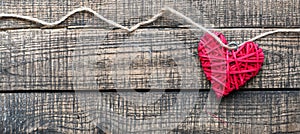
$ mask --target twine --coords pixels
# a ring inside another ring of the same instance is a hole
[[[127,31],[128,32],[132,32],[136,30],[140,27],[151,23],[155,21],[160,17],[164,15],[167,11],[185,20],[189,23],[204,31],[217,41],[217,44],[221,45],[221,46],[230,50],[236,49],[246,44],[250,41],[254,41],[256,40],[272,34],[283,32],[300,32],[300,28],[296,29],[279,29],[272,31],[263,33],[251,39],[240,44],[232,43],[227,44],[223,43],[221,39],[216,35],[199,24],[195,22],[190,18],[186,16],[172,8],[168,7],[163,8],[159,13],[153,16],[153,17],[146,21],[141,22],[129,28],[119,24],[116,22],[108,19],[103,16],[92,9],[87,7],[80,7],[68,13],[60,19],[54,22],[47,22],[43,20],[29,16],[26,16],[14,14],[0,14],[0,19],[5,18],[9,18],[20,19],[36,23],[42,25],[41,29],[42,28],[52,28],[57,26],[65,21],[71,16],[77,13],[82,12],[87,12],[92,14],[98,18],[111,25],[117,28],[119,28]],[[219,103],[220,102],[220,98],[216,98],[212,94],[208,94],[208,99],[211,104]],[[210,111],[206,111],[209,115],[224,123],[227,121],[222,120],[214,114],[213,113],[219,108],[214,108],[216,109],[210,109]],[[216,95],[220,96],[219,97],[222,95],[220,93]],[[223,95],[224,91],[222,91]]]
[[[132,32],[139,28],[141,26],[151,23],[155,21],[160,17],[163,16],[166,11],[167,11],[174,14],[179,17],[185,20],[189,23],[193,25],[206,32],[214,38],[221,46],[230,50],[237,49],[237,48],[242,46],[249,41],[254,41],[261,38],[266,36],[269,35],[281,32],[300,32],[300,28],[298,29],[279,29],[272,31],[263,33],[238,45],[232,46],[224,44],[217,36],[205,28],[201,25],[195,22],[190,18],[186,16],[172,8],[168,7],[163,8],[159,13],[153,16],[153,17],[146,21],[141,22],[135,25],[130,28],[126,27],[106,18],[98,13],[92,9],[87,7],[80,7],[70,12],[57,21],[50,23],[52,22],[47,22],[43,20],[36,18],[31,17],[29,16],[25,16],[13,14],[0,14],[0,19],[3,18],[10,18],[21,19],[37,23],[43,25],[42,29],[43,28],[52,28],[60,24],[65,21],[71,16],[79,12],[87,12],[92,14],[109,24],[110,24],[118,28],[126,30],[128,32]]]

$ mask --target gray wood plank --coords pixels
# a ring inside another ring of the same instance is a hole
[[[202,33],[198,30],[192,29],[170,29],[141,29],[129,34],[121,30],[85,29],[67,29],[41,30],[37,29],[33,30],[12,30],[1,33],[2,39],[0,51],[1,55],[1,90],[74,90],[133,89],[140,88],[145,89],[149,88],[154,89],[176,89],[179,87],[183,89],[210,89],[210,84],[206,79],[197,56],[191,55],[197,51],[197,44]],[[264,49],[265,59],[262,69],[258,75],[247,83],[243,88],[299,88],[300,56],[299,33],[281,33],[265,37],[256,42]],[[271,31],[266,29],[230,29],[220,30],[231,41],[241,42],[267,31]]]
[[[127,119],[132,119],[135,115],[139,115],[135,118],[140,121],[140,117],[145,117],[141,120],[160,119],[160,112],[168,112],[168,108],[161,111],[161,107],[173,107],[175,102],[157,102],[153,104],[149,104],[144,107],[137,106],[124,100],[118,93],[104,93],[86,92],[81,94],[85,94],[90,103],[84,103],[75,96],[81,93],[53,93],[55,92],[41,93],[13,93],[1,94],[0,103],[1,114],[0,115],[0,127],[4,133],[48,132],[65,133],[100,133],[101,130],[108,132],[121,133],[126,131],[135,130],[139,127],[135,124],[122,124],[121,120],[117,119],[115,123],[110,125],[106,123],[97,127],[96,123],[102,123],[96,117],[89,114],[96,110],[96,114],[102,111],[111,111],[105,118],[114,119],[114,117],[107,116],[110,114],[118,115]],[[207,100],[207,91],[198,93],[197,98],[190,98],[197,100],[194,108],[184,121],[175,128],[169,128],[172,133],[256,133],[300,133],[300,105],[299,91],[245,91],[237,92],[224,98],[220,104],[218,112],[214,113],[221,118],[218,120],[208,116],[200,116],[203,108]],[[172,101],[170,98],[176,97],[176,93],[169,93],[163,97],[167,97],[164,101]],[[151,133],[163,131],[160,128],[152,131],[146,131]],[[178,113],[183,112],[179,109],[170,112]],[[209,120],[207,122],[202,122],[203,117]],[[104,106],[98,109],[95,105]],[[147,107],[156,107],[153,109],[147,109]],[[155,125],[161,125],[162,123],[152,124]],[[226,124],[220,120],[226,120]],[[185,102],[186,106],[190,101]],[[107,129],[102,128],[106,126]]]
[[[198,89],[207,89],[200,91],[195,107],[187,118],[174,129],[172,133],[300,133],[300,124],[299,89],[300,56],[299,33],[287,33],[268,36],[257,41],[264,50],[266,56],[262,71],[245,85],[241,91],[235,92],[224,98],[216,115],[228,123],[224,126],[223,122],[207,116],[208,122],[202,123],[201,111],[206,100],[207,90],[210,86],[203,73],[197,58],[189,55],[195,52],[199,38],[202,33],[198,30],[182,28],[187,26],[185,22],[168,14],[155,22],[129,34],[121,30],[111,30],[114,28],[86,13],[77,13],[55,29],[39,29],[40,25],[22,20],[5,18],[0,20],[0,90],[10,92],[21,90],[33,90],[37,91],[50,90],[59,90],[59,92],[37,93],[0,93],[0,132],[9,133],[99,133],[119,133],[143,126],[132,124],[122,124],[121,120],[98,127],[93,123],[97,118],[90,114],[92,110],[96,109],[95,105],[106,105],[102,110],[106,111],[113,110],[113,114],[129,118],[148,120],[152,118],[159,118],[159,112],[173,106],[174,95],[170,94],[165,96],[165,102],[158,102],[147,107],[137,107],[126,101],[115,93],[88,93],[86,99],[94,103],[86,103],[75,97],[81,92],[69,93],[60,93],[61,90],[91,90],[121,88],[128,88],[125,83],[130,83],[131,88],[161,88],[176,89],[184,81],[187,88]],[[70,11],[81,6],[89,7],[108,18],[126,26],[131,26],[147,19],[154,15],[165,5],[173,7],[207,27],[226,29],[215,29],[224,33],[230,41],[242,42],[259,34],[271,30],[263,28],[290,27],[299,27],[300,21],[300,0],[282,0],[278,1],[266,0],[261,1],[253,0],[216,1],[198,0],[150,0],[146,1],[132,0],[106,0],[88,1],[84,0],[64,1],[28,0],[16,1],[2,0],[0,4],[0,13],[11,13],[36,17],[46,21],[52,22],[59,19]],[[122,70],[122,61],[127,64],[130,60],[130,66]],[[270,88],[277,88],[278,91],[264,91]],[[183,112],[178,109],[170,112],[178,113]],[[147,132],[162,132],[162,129]],[[254,88],[262,91],[248,91]],[[179,55],[175,59],[169,56]],[[182,56],[185,64],[180,61]],[[184,71],[188,77],[183,77]],[[157,127],[163,123],[156,123]],[[141,51],[136,53],[138,47]],[[117,72],[115,67],[120,67]],[[109,117],[107,112],[104,117]],[[78,29],[71,29],[78,26]],[[124,82],[123,78],[129,81]]]
[[[219,1],[197,0],[149,0],[145,1],[135,0],[104,0],[91,1],[85,0],[63,1],[55,0],[51,1],[45,0],[39,0],[38,2],[31,0],[24,0],[21,2],[17,1],[3,0],[0,7],[0,13],[6,13],[30,16],[50,22],[58,20],[69,12],[81,6],[89,7],[101,14],[105,17],[126,26],[131,26],[140,22],[148,19],[159,12],[164,6],[172,7],[190,17],[197,22],[210,27],[261,27],[299,27],[300,21],[299,1],[295,0],[283,0],[277,1],[265,0],[261,1],[253,0],[243,1],[245,0],[229,0]],[[106,28],[109,27],[106,23],[97,19],[90,14],[84,13],[80,13],[73,16],[58,27],[73,26],[86,26]],[[8,29],[31,28],[39,27],[41,26],[31,22],[7,18],[6,18],[0,20],[0,29]],[[186,25],[185,22],[167,13],[167,15],[147,27],[176,27],[179,25]]]

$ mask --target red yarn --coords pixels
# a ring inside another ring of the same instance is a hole
[[[257,75],[263,63],[264,59],[264,54],[262,49],[258,47],[258,45],[253,42],[248,42],[241,46],[236,50],[229,50],[225,48],[221,47],[221,46],[210,34],[205,34],[201,39],[198,46],[198,55],[202,65],[203,70],[207,78],[212,84],[212,89],[216,92],[217,97],[221,97],[227,95],[234,90],[237,90],[247,82],[248,80]],[[212,32],[219,37],[224,44],[228,44],[224,35],[217,32]]]

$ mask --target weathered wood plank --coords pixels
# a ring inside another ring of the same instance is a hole
[[[154,118],[160,118],[160,107],[167,106],[171,108],[173,103],[167,102],[163,104],[159,104],[155,109],[146,109],[146,107],[140,107],[132,105],[128,102],[123,102],[124,99],[116,93],[85,93],[88,99],[95,103],[81,103],[76,97],[74,93],[50,93],[17,93],[1,94],[0,103],[1,114],[0,115],[0,130],[5,133],[45,132],[68,133],[96,133],[102,131],[94,125],[97,119],[89,113],[96,109],[95,105],[104,107],[97,110],[109,111],[111,110],[110,114],[118,115],[130,120],[135,115],[140,115],[137,117],[146,117],[142,120],[148,120]],[[195,109],[191,110],[190,115],[172,132],[187,133],[268,133],[300,133],[300,104],[299,91],[241,91],[224,98],[220,105],[219,111],[215,114],[228,123],[224,126],[222,121],[215,120],[210,117],[200,117],[201,111],[206,101],[207,92],[200,92],[195,105]],[[126,126],[130,125],[130,128],[139,127],[134,124],[124,124],[116,122],[113,126],[108,126],[110,132],[121,133],[121,132],[133,130],[122,126]],[[207,123],[201,122],[201,118],[209,118]],[[160,129],[147,132],[160,132]],[[150,107],[154,104],[149,104],[146,106]],[[164,101],[170,101],[173,99],[167,99]],[[179,112],[180,110],[170,112]],[[107,116],[107,118],[115,118]],[[155,125],[163,125],[159,123]],[[174,94],[169,92],[169,95]],[[189,100],[184,103],[189,103]],[[104,126],[109,124],[104,123]]]
[[[69,12],[79,7],[84,6],[91,8],[105,17],[126,26],[131,26],[140,22],[148,19],[159,12],[164,6],[172,7],[192,18],[199,23],[213,27],[300,27],[300,4],[298,0],[278,0],[280,1],[266,0],[261,1],[255,0],[250,0],[246,1],[242,0],[225,0],[219,1],[197,0],[149,0],[145,1],[135,0],[99,0],[95,1],[83,0],[66,1],[54,0],[39,0],[38,2],[30,0],[17,1],[3,0],[0,4],[0,13],[6,13],[30,16],[51,22],[58,20]],[[99,19],[95,19],[91,14],[81,13],[73,16],[64,23],[60,25],[60,27],[71,26],[86,26],[106,28],[109,26]],[[0,21],[0,29],[9,29],[28,28],[41,27],[34,23],[7,18]],[[157,26],[164,27],[175,27],[181,24],[186,25],[186,23],[168,14],[153,24],[149,25],[151,27]]]
[[[154,89],[175,89],[179,88],[186,89],[209,89],[209,85],[203,73],[197,57],[192,55],[197,49],[198,38],[202,35],[201,31],[193,29],[142,29],[129,34],[121,30],[115,30],[109,31],[100,29],[96,30],[88,29],[68,29],[40,30],[14,30],[1,33],[2,37],[0,51],[1,55],[1,90],[72,90],[75,88],[79,90],[106,89],[133,89],[140,88],[145,89],[149,88]],[[286,33],[282,34],[277,34],[266,37],[257,41],[264,50],[265,54],[265,61],[261,72],[244,87],[247,88],[300,88],[300,74],[300,39],[299,33]],[[228,29],[226,30],[217,30],[222,32],[227,36],[229,41],[234,41],[241,42],[269,30],[257,29],[258,30],[246,29]]]
[[[27,21],[4,18],[0,20],[0,74],[0,90],[10,92],[18,90],[83,90],[123,88],[128,88],[125,83],[130,83],[129,88],[161,88],[176,89],[182,85],[197,89],[209,89],[210,87],[202,72],[197,57],[193,57],[201,31],[181,28],[185,23],[171,15],[167,15],[153,23],[141,29],[129,34],[121,30],[115,30],[109,25],[87,13],[78,13],[56,28],[79,26],[86,26],[97,29],[26,29],[30,28],[39,28],[39,25]],[[236,92],[224,98],[216,115],[228,123],[224,126],[223,121],[210,120],[206,123],[202,123],[201,112],[206,100],[207,91],[200,91],[195,107],[185,121],[183,121],[172,133],[300,133],[300,109],[299,105],[300,71],[300,37],[298,32],[272,35],[257,41],[264,50],[266,56],[263,68],[259,75],[250,81],[244,88],[249,89]],[[135,0],[99,0],[95,1],[83,0],[64,1],[52,0],[41,0],[37,1],[31,0],[14,1],[4,0],[0,2],[0,13],[11,13],[36,17],[46,21],[52,22],[59,19],[70,11],[81,6],[89,7],[108,18],[126,26],[130,26],[150,18],[166,5],[176,9],[207,27],[231,29],[217,29],[225,34],[230,41],[242,42],[270,29],[259,29],[269,27],[300,27],[300,0],[264,0],[260,1],[254,0],[215,1],[199,0],[149,0],[145,1]],[[0,132],[9,133],[27,133],[31,132],[58,133],[104,133],[92,122],[98,119],[91,115],[91,111],[98,108],[94,106],[106,106],[101,109],[126,118],[133,118],[146,120],[161,117],[157,114],[173,106],[174,95],[170,94],[165,96],[165,102],[157,102],[146,107],[137,107],[126,101],[116,93],[89,93],[86,99],[94,103],[85,103],[74,96],[81,93],[76,91],[76,94],[72,93],[0,93]],[[132,130],[136,127],[144,127],[136,124],[123,124],[116,116],[115,123],[101,125],[104,131],[120,133],[126,130]],[[279,91],[263,91],[267,88],[277,88]],[[197,84],[191,74],[195,74],[199,80]],[[125,65],[120,63],[127,63],[131,63],[127,68],[121,69]],[[248,91],[253,88],[258,88],[262,91]],[[168,56],[180,55],[176,59]],[[162,132],[161,128],[151,132]],[[170,112],[181,113],[180,109]],[[156,122],[156,127],[163,124]],[[138,44],[140,52],[136,52]],[[180,57],[186,62],[180,62]],[[132,53],[134,58],[129,59]],[[116,73],[116,67],[120,68]],[[188,77],[182,77],[186,73]],[[185,104],[191,102],[185,100]],[[105,117],[111,114],[105,113]],[[245,29],[246,27],[255,29]],[[119,62],[114,62],[117,58]],[[294,91],[289,89],[294,87]]]
[[[194,5],[197,5],[198,9],[203,12],[208,20],[217,27],[230,27],[234,28],[239,27],[244,27],[242,28],[249,27],[253,28],[256,27],[299,27],[300,15],[300,1],[290,0],[280,0],[276,1],[272,0],[260,0],[262,1],[254,0],[246,0],[248,1],[240,0],[219,0],[215,1],[205,0],[192,0]]]

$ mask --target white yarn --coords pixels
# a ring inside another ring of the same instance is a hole
[[[184,19],[189,23],[206,32],[212,36],[216,41],[220,43],[221,46],[226,48],[230,50],[235,49],[243,45],[247,42],[250,41],[254,41],[261,38],[275,33],[284,32],[300,32],[300,28],[298,29],[279,29],[272,31],[263,33],[236,46],[229,46],[225,44],[214,34],[205,28],[201,25],[193,21],[193,20],[179,12],[172,8],[168,7],[163,8],[159,13],[153,16],[153,17],[146,21],[141,22],[135,25],[130,28],[123,26],[111,20],[107,19],[90,8],[86,7],[80,7],[70,12],[59,20],[54,22],[48,22],[35,18],[29,16],[25,16],[13,14],[0,14],[0,19],[3,18],[12,18],[21,19],[34,22],[43,25],[43,28],[51,28],[57,26],[76,13],[81,12],[87,12],[91,13],[100,19],[118,28],[123,29],[129,32],[132,32],[139,28],[140,26],[145,25],[151,23],[155,21],[160,17],[167,11],[176,15],[179,17]]]

